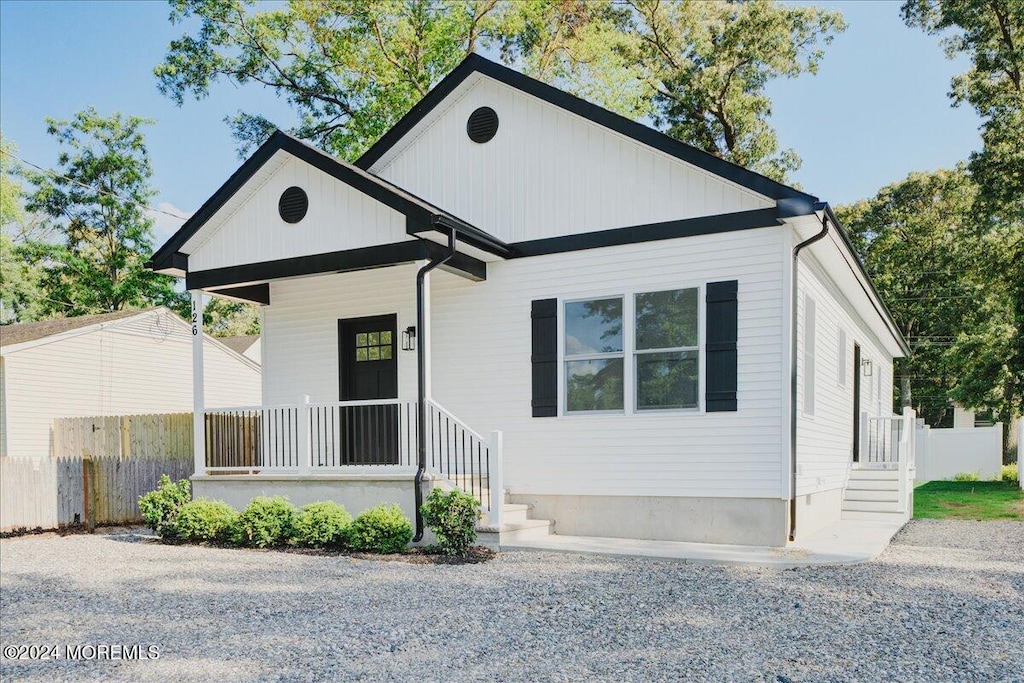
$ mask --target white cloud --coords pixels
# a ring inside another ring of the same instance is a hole
[[[150,209],[149,214],[154,220],[154,247],[158,248],[164,244],[184,223],[191,215],[176,207],[171,202],[161,202],[157,204],[156,211]]]

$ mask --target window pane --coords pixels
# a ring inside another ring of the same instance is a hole
[[[637,379],[637,410],[643,410],[698,407],[698,353],[686,351],[662,353],[640,354],[636,355]]]
[[[360,333],[356,335],[356,347],[363,347],[367,346],[367,337],[366,333]]]
[[[392,346],[382,346],[380,350],[381,355],[381,359],[387,360],[392,358]]]
[[[689,289],[644,293],[636,295],[636,349],[672,348],[698,345],[698,289]]]
[[[380,344],[392,344],[392,331],[382,331],[380,334]]]
[[[372,346],[368,348],[369,354],[369,360],[380,360],[380,346]]]
[[[367,348],[356,348],[356,361],[358,362],[367,361]]]
[[[368,345],[373,346],[379,344],[379,333],[373,332],[374,333],[369,333],[368,338]]]
[[[619,358],[606,360],[572,361],[566,363],[567,411],[621,410],[623,406],[623,360]]]
[[[565,307],[566,314],[565,331],[565,355],[574,355],[613,352],[621,352],[623,348],[622,335],[622,298],[617,298],[568,303]]]

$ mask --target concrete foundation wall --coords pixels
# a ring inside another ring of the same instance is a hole
[[[843,497],[843,490],[838,488],[797,497],[796,518],[796,536],[798,540],[833,523],[841,521]]]
[[[306,479],[288,475],[251,477],[247,476],[192,476],[193,498],[205,498],[223,501],[238,510],[242,510],[253,497],[283,495],[298,507],[314,502],[333,501],[343,505],[353,517],[365,510],[383,503],[399,505],[404,515],[414,524],[414,489],[412,475],[339,475],[335,477],[318,476],[316,480]],[[424,481],[423,486],[424,500],[432,488],[432,481]],[[425,543],[434,542],[428,530],[424,539]]]
[[[787,501],[775,499],[545,495],[512,493],[511,502],[531,506],[530,518],[553,520],[555,534],[749,545],[785,546],[787,538]]]

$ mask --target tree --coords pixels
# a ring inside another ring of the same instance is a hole
[[[911,346],[911,356],[897,361],[897,396],[902,405],[914,407],[929,424],[938,424],[949,411],[951,400],[973,407],[992,407],[1007,378],[1003,374],[965,375],[964,344],[971,346],[973,356],[997,355],[1005,342],[1006,328],[997,322],[1005,320],[1009,307],[1002,288],[992,286],[986,266],[986,252],[993,247],[979,233],[975,208],[978,189],[965,167],[911,175],[882,189],[876,197],[836,209],[900,330]]]
[[[811,7],[793,7],[766,0],[673,3],[650,0],[401,0],[294,0],[283,8],[262,10],[248,0],[171,0],[173,23],[198,22],[198,29],[171,42],[165,61],[154,69],[161,91],[180,105],[186,97],[205,98],[215,81],[264,85],[288,100],[300,119],[293,133],[345,158],[354,159],[387,130],[470,52],[492,50],[528,73],[632,118],[649,117],[669,134],[713,154],[781,179],[800,162],[792,150],[782,151],[768,121],[772,106],[763,89],[770,79],[817,72],[822,49],[844,25],[840,14]],[[265,139],[276,124],[255,113],[240,112],[228,121],[243,150]]]
[[[260,314],[258,305],[242,303],[213,297],[204,308],[203,317],[204,331],[213,336],[220,337],[242,336],[260,334]]]
[[[0,324],[36,320],[41,314],[40,267],[32,255],[39,222],[24,211],[24,191],[19,176],[21,169],[15,158],[16,148],[14,144],[0,135]]]
[[[901,11],[906,24],[940,36],[949,58],[965,53],[972,61],[971,69],[953,79],[950,95],[955,107],[967,103],[981,116],[982,149],[971,155],[969,169],[979,188],[976,213],[984,218],[978,222],[978,231],[986,246],[984,268],[990,288],[1000,293],[1009,307],[993,310],[990,327],[959,339],[957,347],[965,380],[956,396],[970,407],[994,408],[1007,427],[1011,417],[1024,414],[1024,5],[1018,0],[905,0]],[[992,394],[992,386],[1000,387],[998,398]]]
[[[152,251],[153,222],[144,208],[156,194],[150,183],[152,173],[141,127],[152,122],[138,117],[117,114],[104,118],[92,107],[77,113],[70,121],[48,119],[48,133],[55,136],[61,146],[57,173],[26,171],[25,175],[35,187],[28,200],[27,209],[48,216],[60,232],[62,242],[54,245],[39,245],[36,257],[46,261],[41,283],[45,296],[42,306],[47,314],[76,315],[106,312],[150,305],[169,305],[181,308],[184,295],[174,291],[172,278],[148,270],[143,265]]]

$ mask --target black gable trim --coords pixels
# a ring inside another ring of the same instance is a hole
[[[228,180],[153,256],[146,265],[153,270],[163,270],[174,266],[176,252],[238,192],[277,151],[284,151],[397,211],[405,215],[414,223],[424,225],[442,224],[473,235],[478,238],[482,247],[499,255],[506,256],[507,246],[494,238],[484,239],[486,233],[401,189],[354,166],[341,161],[324,152],[280,131],[276,131]]]
[[[642,225],[562,236],[515,243],[509,246],[516,252],[516,257],[535,256],[646,242],[774,226],[781,223],[774,208],[754,210]]]
[[[235,300],[266,305],[270,305],[270,289],[269,284],[265,283],[248,285],[207,290],[209,294]]]
[[[406,263],[447,254],[447,249],[442,245],[425,240],[411,240],[401,242],[349,250],[190,272],[186,275],[186,290],[225,287],[232,285],[314,274],[354,271]],[[445,265],[446,269],[473,280],[478,281],[486,279],[486,263],[457,252]]]
[[[815,202],[817,198],[674,139],[669,136],[473,53],[470,53],[463,62],[441,81],[374,145],[354,163],[359,167],[367,170],[422,120],[473,72],[478,72],[568,111],[742,186],[773,199],[797,198]]]

